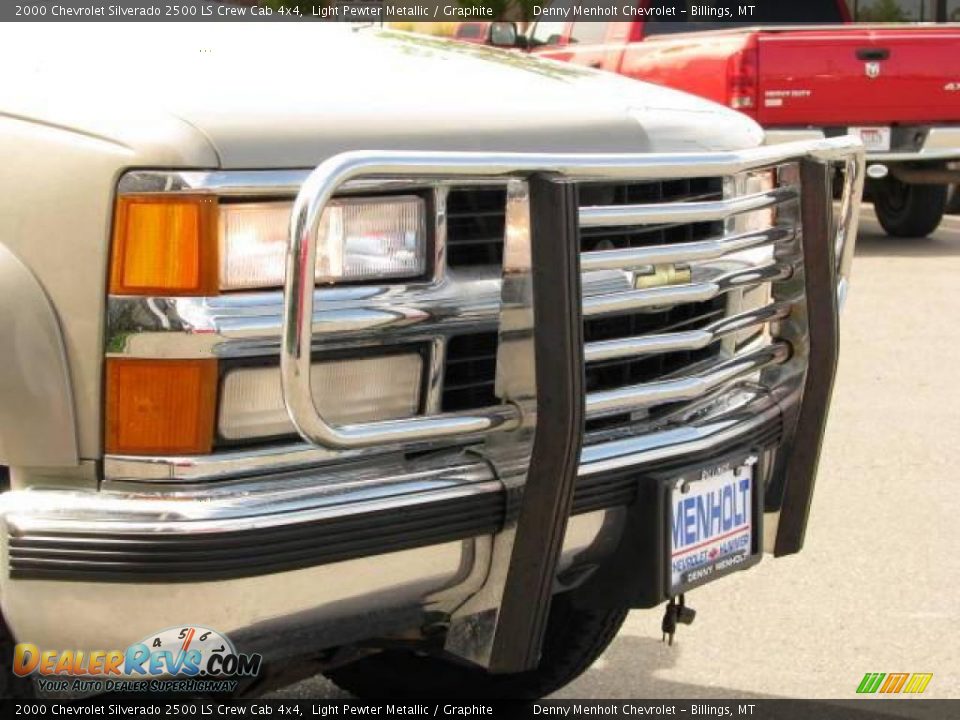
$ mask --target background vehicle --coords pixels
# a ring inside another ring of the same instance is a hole
[[[672,16],[623,22],[537,22],[530,31],[529,44],[538,54],[684,90],[725,104],[757,120],[767,131],[770,143],[854,133],[862,138],[867,148],[869,163],[885,167],[873,170],[866,192],[873,199],[880,222],[890,235],[909,237],[925,236],[937,227],[946,208],[948,186],[960,179],[960,172],[948,168],[945,163],[960,156],[960,26],[838,25],[851,19],[844,0],[819,0],[808,3],[762,3],[748,20],[739,15],[739,4],[720,2],[706,5],[730,9],[730,19],[678,22]],[[645,7],[684,8],[706,4],[652,0],[641,3]],[[822,27],[777,26],[777,22],[835,24]]]
[[[2,502],[0,589],[6,636],[47,649],[121,649],[164,628],[210,627],[277,671],[310,667],[360,695],[538,696],[563,685],[598,657],[631,607],[657,607],[694,587],[802,547],[836,361],[838,310],[849,277],[863,169],[861,146],[849,138],[764,148],[757,124],[726,108],[672,90],[532,58],[403,34],[308,23],[266,36],[249,24],[181,31],[177,41],[205,51],[176,53],[147,85],[137,64],[116,61],[162,48],[168,38],[136,27],[96,38],[81,59],[47,27],[43,44],[28,29],[1,50],[21,58],[24,71],[0,89],[0,146],[5,159],[0,208],[0,332],[14,350],[0,354],[0,462],[11,471]],[[327,67],[348,57],[350,73],[323,74],[322,90],[277,81],[276,67]],[[835,235],[830,182],[837,167],[846,181]],[[687,618],[671,602],[665,621]],[[276,62],[248,52],[256,41]]]
[[[482,44],[490,44],[490,27],[492,23],[488,22],[480,22],[466,21],[458,24],[454,34],[454,38],[461,41],[466,42]]]

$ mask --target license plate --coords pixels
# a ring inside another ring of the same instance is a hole
[[[877,127],[849,127],[849,134],[859,137],[867,151],[889,151],[891,147],[891,130],[889,127],[879,126]]]
[[[754,539],[754,477],[755,457],[742,462],[722,464],[702,471],[698,475],[681,477],[672,482],[670,496],[670,541],[671,595],[693,585],[699,585],[727,572],[749,565],[753,555]]]

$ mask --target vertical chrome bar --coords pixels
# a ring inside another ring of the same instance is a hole
[[[439,414],[442,409],[443,378],[446,350],[446,337],[437,337],[430,344],[428,355],[424,408],[427,414]]]
[[[448,228],[447,203],[449,192],[449,186],[445,184],[439,184],[434,187],[433,194],[434,220],[434,245],[433,250],[434,274],[434,282],[442,282],[446,274],[447,266],[447,232]]]
[[[844,187],[842,192],[839,219],[836,229],[835,248],[837,259],[837,284],[838,304],[841,309],[847,294],[859,222],[859,205],[863,193],[865,178],[862,154],[860,157],[847,157],[844,162]]]

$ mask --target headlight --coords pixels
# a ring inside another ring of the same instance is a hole
[[[416,415],[419,411],[422,358],[417,352],[375,357],[339,360],[316,363],[311,369],[314,398],[322,415],[335,424],[345,424],[404,418]],[[284,406],[279,368],[273,367],[238,368],[227,373],[223,381],[218,424],[220,436],[230,440],[287,435],[296,433]]]
[[[326,207],[319,223],[316,262],[316,281],[328,283],[410,277],[424,274],[426,261],[425,240],[424,201],[415,195],[386,198],[353,198],[333,200]],[[286,250],[291,204],[285,203],[225,204],[220,207],[220,223],[221,289],[228,290],[282,285],[284,279]]]
[[[216,295],[219,291],[282,286],[285,278],[285,265],[292,201],[228,203],[206,195],[173,195],[146,194],[119,197],[114,228],[109,292],[120,295]],[[329,283],[418,277],[426,272],[426,225],[424,200],[416,195],[333,199],[327,205],[319,222],[316,261],[316,282]]]

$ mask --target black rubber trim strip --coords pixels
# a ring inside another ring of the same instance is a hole
[[[224,579],[274,573],[457,540],[500,531],[505,513],[503,493],[498,490],[482,494],[434,502],[418,507],[387,508],[344,518],[333,518],[283,527],[205,535],[120,536],[106,532],[95,535],[65,534],[11,534],[8,551],[11,577],[18,578],[144,582],[175,582]]]
[[[785,447],[783,501],[775,544],[774,555],[780,556],[797,552],[802,548],[807,524],[838,359],[839,338],[838,325],[836,266],[833,230],[833,208],[830,178],[831,165],[803,159],[800,164],[802,241],[804,260],[805,297],[808,321],[809,355],[800,406],[794,430]]]
[[[543,174],[535,174],[529,178],[535,357],[537,396],[537,425],[510,560],[507,572],[488,667],[491,672],[514,673],[534,669],[539,665],[560,554],[574,498],[585,424],[585,389],[577,186]]]
[[[506,509],[502,490],[405,508],[395,508],[289,526],[211,534],[205,536],[165,534],[123,535],[106,531],[95,535],[67,533],[13,534],[7,542],[11,575],[15,579],[46,579],[106,582],[189,582],[257,576],[497,533],[519,508]],[[636,476],[681,467],[691,462],[688,456],[578,479],[571,514],[575,515],[631,504],[636,496]],[[735,439],[731,444],[774,444],[780,440],[781,428],[779,419]]]

